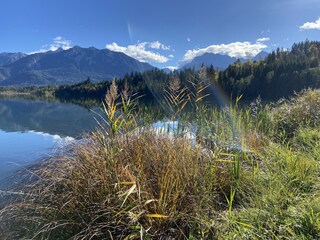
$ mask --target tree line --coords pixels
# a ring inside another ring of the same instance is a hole
[[[300,43],[294,44],[291,49],[277,49],[269,54],[265,60],[241,62],[239,59],[224,70],[217,69],[213,66],[204,66],[199,70],[189,68],[168,73],[160,69],[156,69],[144,72],[133,72],[115,80],[120,90],[127,84],[132,92],[144,96],[145,100],[151,101],[155,100],[159,101],[163,100],[164,91],[175,79],[179,79],[180,86],[185,86],[191,89],[196,84],[205,82],[215,88],[223,89],[226,94],[234,97],[243,95],[243,98],[248,100],[260,97],[265,100],[272,100],[289,96],[306,88],[320,88],[320,41],[306,41]],[[42,94],[52,93],[56,97],[62,99],[95,99],[99,101],[103,98],[112,81],[104,81],[95,83],[89,79],[74,85],[67,85],[52,87],[41,87],[35,92]],[[36,86],[31,89],[35,91]]]

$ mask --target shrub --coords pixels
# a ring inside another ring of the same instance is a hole
[[[301,126],[320,126],[320,90],[310,90],[305,90],[297,94],[288,101],[283,103],[278,107],[275,108],[272,113],[275,126],[278,132],[284,132],[287,136],[291,137],[295,131],[297,129]]]

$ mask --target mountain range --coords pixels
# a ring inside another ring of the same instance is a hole
[[[149,70],[156,69],[151,64],[141,62],[120,52],[116,52],[106,49],[97,49],[93,47],[85,48],[76,46],[66,50],[61,48],[57,50],[31,54],[17,53],[0,53],[0,86],[20,86],[43,85],[51,85],[72,84],[80,82],[85,80],[89,77],[94,82],[105,80],[110,80],[116,77],[122,77],[126,74],[133,72],[143,72]],[[226,55],[206,53],[201,56],[196,57],[189,63],[181,67],[180,69],[192,68],[199,69],[202,64],[208,66],[212,64],[215,68],[222,70],[226,68],[238,59]],[[262,51],[251,60],[262,60],[269,54]],[[172,72],[168,69],[164,69],[165,72]],[[248,60],[240,59],[242,62]]]
[[[191,62],[186,64],[181,67],[181,69],[185,69],[190,68],[200,69],[201,65],[203,64],[207,66],[208,66],[212,65],[213,67],[218,68],[221,70],[225,70],[228,66],[238,60],[237,58],[226,55],[210,53],[204,53],[203,55],[195,57]],[[253,58],[250,60],[255,61],[264,60],[268,55],[268,53],[264,51],[261,51]],[[241,62],[245,62],[249,60],[248,59],[240,58],[239,59]]]
[[[2,62],[7,64],[0,65],[0,85],[4,86],[13,85],[20,85],[24,86],[33,85],[46,85],[71,84],[86,80],[89,76],[92,81],[110,80],[115,77],[121,77],[130,72],[142,72],[155,68],[147,63],[143,63],[120,52],[114,52],[107,49],[100,50],[95,48],[83,48],[76,46],[67,50],[59,49],[55,51],[51,51],[23,56],[15,61],[11,61],[9,57],[6,60],[5,56],[15,56],[13,55],[4,54]]]

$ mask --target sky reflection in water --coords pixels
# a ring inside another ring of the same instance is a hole
[[[14,171],[42,158],[47,155],[52,153],[62,144],[81,137],[84,132],[92,131],[95,126],[94,114],[89,110],[73,104],[67,103],[36,101],[17,99],[0,99],[0,183],[10,174]]]

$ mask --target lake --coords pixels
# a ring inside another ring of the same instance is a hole
[[[71,103],[49,102],[37,100],[13,99],[0,99],[0,185],[4,183],[7,178],[20,168],[22,168],[50,154],[54,153],[55,149],[69,142],[81,138],[82,133],[94,130],[96,123],[94,117],[97,115],[88,109]]]
[[[6,181],[14,172],[27,166],[52,154],[62,146],[81,138],[83,134],[94,130],[97,125],[96,119],[101,119],[97,112],[101,111],[97,107],[93,107],[93,111],[82,106],[70,103],[62,103],[57,101],[51,102],[42,100],[12,99],[0,98],[0,188],[5,185]],[[172,132],[178,128],[178,122],[171,122],[168,120],[163,119],[161,120],[154,120],[152,126],[162,132]],[[193,133],[188,133],[189,137],[194,138]]]

